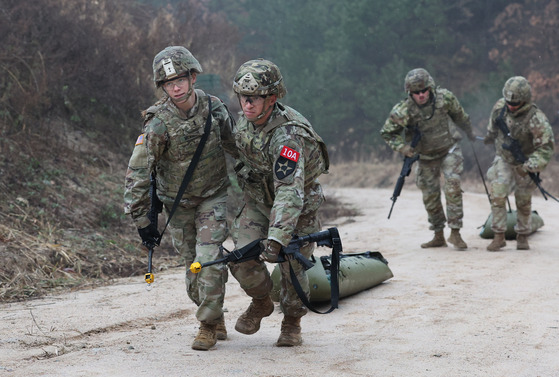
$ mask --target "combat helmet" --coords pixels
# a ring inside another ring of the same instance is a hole
[[[276,94],[278,99],[284,97],[287,92],[279,67],[270,61],[262,59],[257,59],[248,61],[241,65],[235,76],[233,84],[233,89],[235,93],[245,95],[265,95]]]
[[[189,73],[192,72],[199,73],[203,72],[201,65],[191,52],[184,47],[180,46],[171,46],[167,47],[156,55],[153,62],[154,83],[159,88],[164,82]]]
[[[404,89],[409,95],[413,92],[429,88],[432,90],[435,88],[435,83],[428,71],[422,68],[417,68],[408,72],[405,78]]]
[[[531,87],[527,79],[521,76],[515,76],[508,79],[504,85],[502,93],[505,100],[510,103],[530,103],[532,94],[531,91]]]

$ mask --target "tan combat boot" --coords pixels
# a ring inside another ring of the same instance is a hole
[[[284,319],[282,320],[281,331],[280,335],[276,343],[276,346],[281,347],[289,347],[301,345],[302,341],[300,321],[301,318],[299,317],[284,316]]]
[[[449,238],[448,237],[448,242],[449,242],[455,246],[458,250],[463,250],[467,249],[467,245],[461,237],[459,229],[451,229],[451,234]]]
[[[274,309],[274,303],[269,295],[264,298],[260,299],[253,298],[251,303],[248,308],[238,319],[235,326],[235,330],[241,333],[249,335],[255,333],[259,330],[261,319],[272,314]]]
[[[529,236],[525,234],[517,234],[516,241],[517,239],[517,250],[529,250],[530,248],[527,238]]]
[[[506,246],[505,237],[504,231],[503,233],[495,233],[494,236],[493,241],[487,246],[487,250],[490,251],[499,251],[502,247]]]
[[[217,343],[217,339],[216,330],[217,324],[209,324],[205,322],[200,323],[199,331],[191,346],[195,350],[201,350],[205,351],[208,350],[212,347]]]
[[[447,244],[444,238],[444,234],[443,230],[441,230],[435,232],[434,238],[430,241],[426,243],[421,244],[421,247],[424,248],[443,247],[447,247]]]
[[[222,316],[217,324],[216,328],[216,332],[217,340],[226,340],[227,338],[227,330],[225,325],[224,316]]]

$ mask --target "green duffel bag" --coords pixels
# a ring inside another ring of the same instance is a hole
[[[362,291],[380,284],[394,276],[388,265],[388,261],[384,258],[380,252],[374,251],[368,251],[361,253],[340,253],[339,283],[339,297],[342,298]],[[309,281],[310,295],[310,302],[322,302],[329,301],[331,296],[330,277],[330,270],[331,256],[321,256],[319,260],[313,260],[314,266],[307,271],[307,276]],[[279,266],[276,265],[272,273],[273,288],[271,294],[273,301],[278,302],[280,290],[280,275]]]
[[[517,210],[508,210],[507,213],[507,227],[505,233],[505,240],[512,240],[516,239],[516,233],[514,227],[517,221]],[[490,214],[485,223],[481,227],[480,236],[485,239],[491,239],[494,237],[494,233],[491,228],[492,220],[492,214]],[[531,218],[531,233],[533,233],[543,226],[544,224],[542,219],[536,211],[532,211]]]

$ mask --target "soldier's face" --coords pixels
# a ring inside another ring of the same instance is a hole
[[[260,96],[256,95],[256,96],[239,95],[239,99],[242,110],[244,115],[248,121],[252,122],[257,125],[264,124],[269,117],[273,109],[273,105],[276,100],[276,95]],[[264,113],[264,115],[259,118],[259,116]]]
[[[182,105],[189,101],[189,100],[193,102],[193,96],[188,97],[187,95],[190,89],[190,85],[194,85],[196,81],[196,74],[192,72],[190,83],[188,77],[180,77],[173,80],[168,81],[162,85],[164,89],[174,103],[178,106]]]
[[[421,105],[419,106],[424,105],[428,102],[430,95],[430,93],[429,88],[424,88],[424,89],[412,92],[412,97],[416,104]]]
[[[513,113],[515,112],[523,106],[523,103],[521,102],[512,102],[506,101],[506,104],[510,112]]]

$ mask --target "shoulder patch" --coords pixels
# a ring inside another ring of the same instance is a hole
[[[135,145],[140,145],[144,143],[145,135],[146,134],[140,134],[137,139]]]
[[[289,147],[283,145],[280,155],[276,161],[274,167],[274,171],[276,176],[278,180],[282,180],[289,176],[295,172],[300,153]]]
[[[286,146],[283,146],[280,156],[292,161],[297,162],[299,158],[300,154],[296,151]]]

